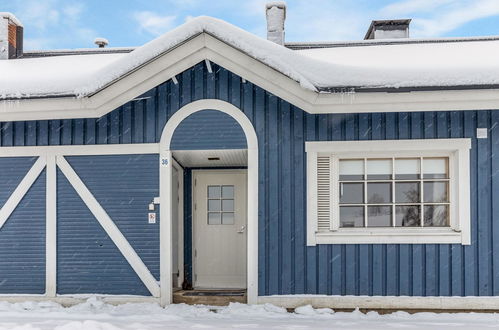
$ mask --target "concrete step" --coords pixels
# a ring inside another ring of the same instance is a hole
[[[246,290],[222,289],[216,289],[218,290],[210,289],[197,289],[193,290],[180,290],[173,293],[173,303],[183,303],[192,305],[199,304],[209,305],[216,306],[225,306],[232,302],[245,303],[247,302]]]

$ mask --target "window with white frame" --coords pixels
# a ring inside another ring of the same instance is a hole
[[[454,243],[469,244],[469,157],[470,139],[440,139],[436,140],[395,140],[371,141],[307,142],[307,230],[308,245],[322,244],[369,243]]]

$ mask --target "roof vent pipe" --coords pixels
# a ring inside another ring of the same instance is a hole
[[[95,44],[99,47],[97,48],[105,48],[109,43],[109,41],[107,39],[103,38],[95,38],[94,43]]]
[[[267,39],[280,45],[284,45],[285,34],[284,27],[285,20],[286,16],[286,2],[270,2],[266,4],[267,35]]]
[[[7,12],[0,12],[0,60],[12,59],[22,57],[23,51],[23,26],[21,22],[11,13]]]

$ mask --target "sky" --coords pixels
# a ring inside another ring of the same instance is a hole
[[[141,45],[197,16],[206,15],[222,19],[262,37],[266,36],[265,6],[266,0],[75,0],[0,0],[0,10],[14,13],[24,23],[25,49],[95,48],[93,42],[96,37],[108,38],[111,47],[134,46]],[[323,41],[362,40],[372,19],[412,18],[410,33],[413,38],[499,35],[499,0],[287,0],[286,41]]]

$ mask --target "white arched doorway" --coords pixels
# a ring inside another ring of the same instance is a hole
[[[172,195],[172,167],[173,161],[170,147],[174,131],[181,122],[190,115],[203,110],[218,110],[232,117],[242,128],[246,136],[248,157],[247,178],[247,278],[247,300],[249,304],[257,304],[258,286],[258,146],[257,135],[251,122],[241,110],[227,102],[214,99],[204,99],[187,104],[177,111],[168,121],[163,130],[160,143],[160,200],[161,204],[160,217],[160,269],[161,305],[166,305],[172,303],[172,273],[171,269],[172,257],[172,205],[170,196]]]

